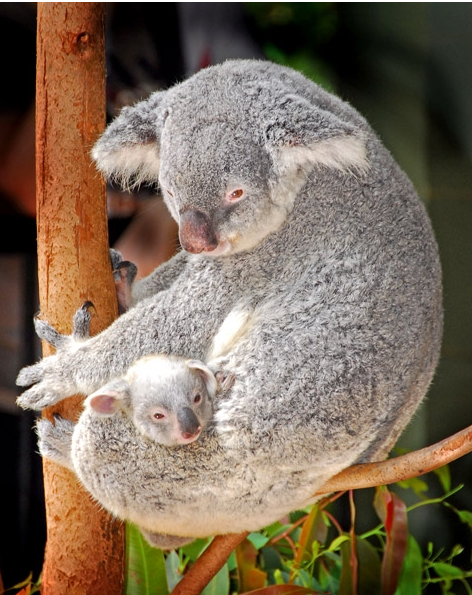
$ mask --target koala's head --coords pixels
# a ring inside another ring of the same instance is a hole
[[[212,400],[216,392],[218,384],[214,374],[201,361],[161,355],[143,357],[133,364],[124,377],[109,383],[88,397],[84,403],[95,415],[109,417],[121,411],[130,417],[140,433],[155,442],[168,446],[185,445],[197,439],[210,420],[213,412]]]
[[[365,143],[358,127],[327,109],[326,94],[321,105],[296,92],[297,85],[290,80],[292,74],[300,89],[318,87],[304,78],[300,87],[301,75],[269,63],[242,60],[229,62],[202,70],[188,80],[124,110],[107,129],[94,148],[93,155],[99,167],[108,177],[125,183],[145,181],[159,182],[165,202],[179,226],[179,236],[183,248],[191,253],[213,256],[224,256],[253,248],[283,225],[311,169],[316,166],[348,171],[353,168],[362,169],[367,165]]]

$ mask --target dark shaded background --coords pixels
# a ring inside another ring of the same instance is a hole
[[[470,99],[472,92],[472,3],[138,3],[108,3],[107,57],[108,79],[107,103],[110,118],[123,105],[169,85],[208,65],[232,57],[264,57],[296,67],[355,105],[372,124],[416,186],[429,211],[438,240],[444,272],[445,329],[441,362],[426,402],[401,439],[399,445],[412,449],[433,443],[472,423],[472,113]],[[24,579],[32,570],[36,578],[41,568],[45,536],[40,459],[36,452],[33,415],[19,410],[13,401],[18,392],[14,382],[18,369],[39,357],[39,347],[33,334],[32,317],[37,310],[34,203],[31,181],[34,177],[34,129],[31,124],[35,79],[35,11],[33,3],[0,3],[0,48],[2,80],[0,99],[0,428],[0,568],[6,588]],[[455,542],[464,544],[463,562],[470,565],[471,537],[444,508],[426,508],[410,515],[410,528],[422,545],[429,541],[449,549]],[[110,245],[116,244],[148,212],[152,199],[147,188],[137,197],[118,197],[110,191]],[[471,454],[450,465],[453,486],[464,482],[465,486],[452,500],[459,509],[472,509]],[[363,489],[356,496],[363,514],[358,514],[359,531],[369,526],[372,492]],[[23,182],[18,191],[8,180],[9,152],[19,137],[20,155],[13,180]],[[154,223],[167,243],[176,241],[173,235],[159,227],[166,217],[162,213]],[[431,494],[440,493],[436,480],[430,480]]]

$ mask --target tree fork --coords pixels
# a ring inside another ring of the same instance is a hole
[[[104,183],[91,164],[90,150],[105,125],[105,3],[51,3],[41,2],[37,5],[36,162],[38,256],[39,295],[41,315],[63,333],[70,333],[73,315],[85,300],[91,300],[96,308],[91,325],[92,333],[98,332],[110,324],[117,315],[116,295],[110,265],[105,190]],[[42,592],[47,595],[81,595],[85,593],[118,594],[123,588],[124,530],[122,524],[115,521],[83,490],[72,473],[50,461],[43,462],[46,509],[47,539],[42,580]],[[44,412],[50,420],[54,413],[76,420],[81,408],[82,397],[73,397]],[[43,355],[49,355],[52,348],[43,344]]]

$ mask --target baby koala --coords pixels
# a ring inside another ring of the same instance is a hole
[[[123,376],[108,383],[86,398],[85,406],[91,408],[96,415],[113,416],[119,408],[126,412],[142,435],[162,445],[173,446],[189,444],[198,438],[202,431],[209,423],[213,414],[213,400],[218,391],[230,388],[234,381],[234,375],[221,372],[214,373],[202,361],[166,354],[157,354],[139,358]]]

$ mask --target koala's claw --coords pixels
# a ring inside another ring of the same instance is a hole
[[[16,401],[17,405],[24,409],[40,411],[55,404],[62,399],[62,397],[58,397],[56,393],[52,392],[45,392],[44,387],[40,389],[36,386],[33,386],[18,397]]]
[[[73,327],[72,336],[74,340],[81,340],[89,338],[90,334],[91,309],[95,310],[95,307],[92,301],[85,301],[82,305],[75,313],[73,319]]]
[[[36,431],[38,438],[38,445],[40,453],[42,456],[53,460],[73,470],[73,464],[71,458],[71,453],[72,435],[75,427],[74,423],[56,414],[54,416],[54,424],[45,419],[38,420],[36,424]]]
[[[128,310],[131,305],[132,298],[131,297],[131,288],[137,274],[137,268],[135,264],[129,261],[121,261],[113,268],[113,273],[120,314]]]
[[[60,347],[67,339],[67,336],[60,333],[49,323],[47,321],[40,319],[37,314],[34,318],[34,324],[36,333],[40,339],[47,341],[51,345],[56,348]]]
[[[43,377],[43,366],[41,362],[28,366],[21,369],[16,379],[16,385],[24,387],[30,386],[40,381]]]

